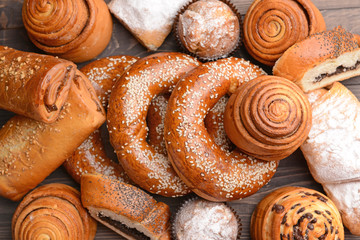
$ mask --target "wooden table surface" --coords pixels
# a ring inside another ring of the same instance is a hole
[[[277,172],[270,182],[254,195],[239,201],[229,203],[238,213],[241,218],[243,227],[242,234],[242,239],[250,239],[249,230],[249,224],[251,215],[256,205],[264,196],[280,186],[301,186],[323,191],[322,187],[314,181],[308,170],[305,160],[301,152],[298,150],[289,157],[281,161]],[[27,51],[40,52],[29,40],[23,25],[21,17],[22,0],[0,0],[0,45],[6,45],[21,50]],[[313,0],[314,4],[320,9],[325,19],[328,30],[340,24],[351,32],[360,34],[360,0]],[[147,52],[127,30],[114,18],[114,28],[112,38],[110,43],[106,49],[98,58],[107,56],[124,54],[142,57],[151,54],[151,52]],[[18,203],[0,197],[0,239],[11,239],[11,219],[14,211]],[[79,189],[78,184],[73,181],[61,166],[45,180],[41,184],[56,182],[64,183]],[[96,239],[119,239],[119,236],[99,223]],[[360,97],[360,76],[343,82],[359,99]],[[180,51],[174,40],[173,35],[170,35],[158,51],[164,52],[169,51]],[[157,200],[165,202],[170,205],[172,212],[175,212],[180,203],[185,199],[181,198],[167,198],[159,196],[154,196]],[[252,1],[250,0],[232,0],[242,15],[243,17]],[[0,109],[0,124],[3,125],[13,114]],[[246,52],[244,48],[240,48],[235,54],[236,57],[241,57],[252,61],[256,63]],[[346,229],[346,239],[360,239],[360,238],[352,235]],[[259,64],[261,66],[270,73],[270,69]],[[80,64],[79,67],[83,66],[85,64]]]

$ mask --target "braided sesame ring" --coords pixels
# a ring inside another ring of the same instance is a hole
[[[176,174],[168,160],[167,156],[156,151],[146,140],[147,132],[146,118],[151,100],[158,95],[167,93],[171,91],[179,80],[182,75],[199,65],[199,63],[196,59],[181,53],[157,53],[138,60],[115,84],[110,97],[108,111],[108,126],[110,137],[110,141],[115,150],[119,160],[129,177],[142,188],[152,193],[159,194],[165,196],[180,196],[188,193],[189,189],[187,187]]]
[[[170,160],[179,177],[198,195],[212,201],[230,201],[246,197],[254,193],[270,180],[277,168],[279,162],[273,161],[267,162],[254,159],[241,153],[236,149],[230,152],[218,146],[208,133],[204,123],[204,119],[207,113],[228,91],[233,81],[246,82],[264,73],[260,68],[243,59],[229,58],[203,64],[186,75],[177,85],[170,98],[165,119],[165,142]]]

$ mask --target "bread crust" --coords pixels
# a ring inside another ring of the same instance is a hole
[[[219,99],[227,93],[233,81],[239,82],[240,85],[262,74],[260,68],[242,59],[228,58],[201,65],[190,72],[177,84],[170,98],[165,119],[165,141],[171,163],[179,176],[192,191],[204,198],[214,201],[227,201],[236,200],[251,195],[270,180],[277,167],[278,162],[264,162],[247,156],[236,150],[228,152],[216,145],[205,128],[203,121],[209,109],[213,107]]]
[[[102,212],[103,214],[109,213],[113,220],[119,221],[119,218],[123,220],[122,222],[133,228],[136,227],[136,229],[143,232],[152,239],[170,239],[170,208],[164,203],[158,202],[148,194],[140,189],[128,184],[118,181],[102,175],[84,174],[81,179],[81,198],[83,206],[89,210],[91,215],[96,219],[100,221],[110,228],[110,225],[98,218],[98,214]],[[119,234],[122,234],[112,226],[111,228]]]
[[[177,177],[168,160],[167,156],[155,151],[146,140],[147,131],[146,120],[147,113],[151,100],[156,96],[160,94],[169,93],[182,76],[195,67],[200,64],[196,59],[181,53],[157,53],[138,60],[116,83],[113,89],[110,97],[107,120],[110,137],[110,141],[115,150],[119,160],[129,177],[140,187],[152,193],[159,194],[165,196],[180,196],[188,193],[189,191],[185,184]]]
[[[335,29],[314,34],[302,41],[295,44],[288,49],[276,63],[273,69],[274,75],[286,78],[294,82],[305,92],[321,88],[331,84],[335,81],[340,81],[355,76],[360,75],[360,69],[356,64],[360,58],[360,49],[355,36],[340,27],[335,28]],[[340,67],[352,67],[354,66],[357,68],[351,70],[336,72]]]

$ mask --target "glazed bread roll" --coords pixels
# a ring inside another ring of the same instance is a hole
[[[66,160],[63,165],[72,178],[79,183],[82,174],[89,173],[97,173],[106,175],[125,182],[130,182],[130,180],[122,167],[107,156],[102,141],[100,131],[98,128],[75,150],[71,157]],[[96,60],[86,65],[79,70],[89,79],[96,93],[105,110],[108,104],[108,99],[115,81],[120,78],[124,71],[137,61],[137,57],[121,55],[117,56],[112,56]]]
[[[226,108],[224,120],[225,130],[231,141],[240,149],[244,152],[250,155],[263,160],[280,160],[292,154],[305,140],[311,128],[311,110],[309,102],[305,95],[297,85],[286,79],[274,76],[261,76],[240,86],[238,89],[230,98]]]
[[[20,51],[4,46],[0,46],[0,74],[1,78],[0,85],[1,92],[0,97],[0,108],[40,121],[48,123],[54,122],[58,117],[61,109],[67,99],[72,80],[75,74],[76,65],[68,61],[50,56],[27,52]]]
[[[81,179],[81,198],[83,206],[88,209],[91,216],[114,231],[127,239],[141,239],[164,240],[170,240],[170,211],[169,206],[161,202],[158,202],[145,192],[131,185],[111,179],[108,177],[100,175],[84,174]]]
[[[314,190],[301,187],[282,187],[272,192],[260,201],[252,215],[251,222],[251,235],[252,239],[260,240],[303,239],[320,239],[325,240],[344,239],[344,230],[339,211],[331,200],[321,193]]]
[[[199,65],[199,62],[194,58],[182,53],[170,52],[171,53],[163,52],[150,55],[139,60],[131,66],[131,67],[115,84],[110,97],[107,115],[107,121],[111,144],[115,150],[119,161],[125,170],[128,176],[140,187],[150,192],[164,196],[181,196],[189,193],[189,189],[176,174],[172,168],[168,156],[156,151],[147,141],[147,130],[146,119],[149,106],[153,98],[159,95],[169,93],[186,73]]]
[[[360,118],[360,104],[358,100],[346,87],[341,84],[336,82],[327,89],[320,89],[309,93],[308,96],[312,106],[313,122],[312,128],[306,141],[302,144],[301,149],[306,159],[311,173],[315,180],[323,185],[325,191],[338,207],[342,215],[344,224],[353,234],[360,235],[360,208],[359,204],[360,194],[357,190],[360,189],[360,165],[359,161],[360,155],[360,132],[359,128]]]
[[[62,0],[50,0],[46,1],[30,0],[25,0],[23,4],[22,13],[22,17],[24,25],[30,39],[37,47],[46,52],[78,63],[87,61],[97,56],[105,49],[109,42],[112,34],[112,18],[104,0],[74,0],[70,1]]]
[[[65,161],[83,141],[105,121],[105,112],[97,98],[94,90],[89,81],[81,72],[77,71],[69,92],[68,100],[56,122],[49,124],[42,123],[22,116],[16,116],[10,119],[3,127],[0,131],[0,144],[2,148],[0,155],[0,195],[13,200],[18,200],[30,190],[34,188]]]
[[[359,66],[360,58],[360,49],[355,36],[340,27],[335,28],[335,29],[314,34],[302,41],[297,43],[290,47],[276,63],[273,69],[274,75],[286,78],[296,83],[302,90],[306,92],[324,87],[334,82],[343,80],[360,75],[360,70]]]
[[[24,197],[18,206],[12,218],[12,236],[14,240],[30,239],[73,240],[90,240],[94,239],[96,233],[97,227],[96,221],[91,217],[82,205],[80,198],[80,193],[75,189],[67,185],[58,183],[51,183],[37,188]]]
[[[182,78],[173,91],[167,108],[165,120],[165,143],[171,163],[179,177],[183,180],[190,189],[200,196],[211,201],[228,201],[237,200],[249,196],[254,193],[269,181],[278,167],[278,161],[263,161],[247,156],[236,149],[231,152],[217,145],[205,127],[204,120],[208,112],[229,90],[233,82],[237,82],[241,85],[263,74],[260,68],[243,59],[233,58],[227,58],[213,62],[205,63],[197,67]]]
[[[183,6],[191,0],[174,0],[170,1],[166,0],[113,0],[107,5],[112,13],[134,36],[141,44],[149,50],[154,51],[160,47],[168,35],[171,31],[174,20],[177,13],[181,8]]]
[[[273,66],[278,58],[290,47],[297,42],[302,40],[312,34],[327,30],[323,16],[313,3],[309,0],[255,0],[249,8],[245,16],[243,25],[244,39],[244,44],[250,55],[260,62],[269,66]]]

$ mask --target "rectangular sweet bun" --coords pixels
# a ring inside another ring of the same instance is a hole
[[[105,112],[98,100],[88,79],[78,71],[77,72],[70,89],[68,99],[56,122],[49,124],[44,123],[22,116],[16,116],[10,119],[3,127],[0,131],[0,146],[2,146],[0,154],[0,195],[15,201],[18,200],[42,181],[64,162],[85,139],[105,121]]]

